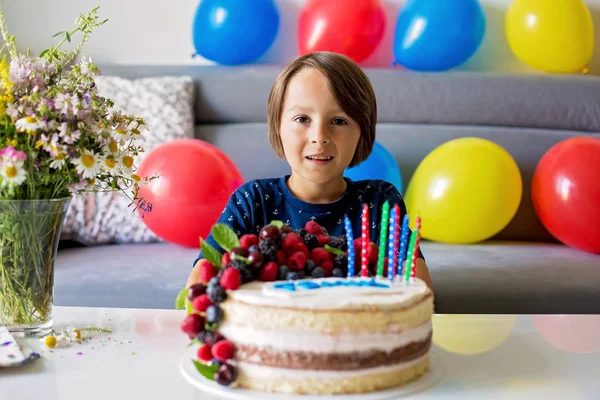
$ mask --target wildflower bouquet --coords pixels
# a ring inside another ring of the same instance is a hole
[[[54,255],[66,209],[71,196],[86,191],[120,191],[136,200],[139,186],[150,180],[141,178],[135,174],[134,157],[144,150],[140,145],[145,125],[144,119],[112,111],[114,105],[110,100],[99,95],[93,78],[100,70],[86,56],[81,56],[79,62],[73,63],[93,30],[106,22],[98,19],[97,8],[77,19],[73,29],[54,35],[62,38],[58,44],[44,51],[38,57],[17,53],[15,36],[9,36],[2,11],[0,6],[0,29],[5,42],[0,52],[0,325],[29,325],[47,322],[51,311]],[[61,50],[61,46],[71,41],[75,34],[82,34],[80,42],[72,51]]]

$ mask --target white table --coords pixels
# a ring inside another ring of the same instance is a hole
[[[50,350],[41,348],[38,340],[28,340],[25,344],[42,349],[42,358],[20,367],[0,369],[0,399],[86,400],[127,399],[195,399],[212,400],[217,398],[194,387],[185,380],[180,371],[180,362],[187,349],[188,339],[179,331],[179,324],[184,316],[183,311],[165,310],[56,307],[55,312],[55,329],[93,325],[111,329],[112,334],[99,333],[91,340],[65,348]],[[432,388],[414,395],[409,399],[551,399],[555,398],[582,399],[598,399],[600,395],[600,332],[596,331],[585,339],[588,353],[574,353],[561,350],[547,341],[536,328],[533,316],[515,316],[516,322],[503,342],[492,350],[476,355],[462,355],[443,350],[437,344],[435,350],[441,357],[446,374],[442,381]],[[477,316],[466,321],[481,323],[481,329],[494,329],[494,321],[507,317],[499,316]],[[593,316],[595,324],[600,317]]]

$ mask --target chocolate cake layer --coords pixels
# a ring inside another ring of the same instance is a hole
[[[290,369],[342,371],[364,369],[396,364],[413,360],[422,356],[429,351],[431,344],[431,335],[425,340],[411,343],[405,346],[395,349],[390,352],[376,351],[349,353],[335,353],[285,352],[276,351],[268,348],[259,348],[234,342],[236,349],[235,357],[237,361],[273,367]]]

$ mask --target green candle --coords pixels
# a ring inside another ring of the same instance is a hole
[[[386,201],[383,206],[382,210],[382,214],[380,223],[381,227],[380,229],[379,248],[378,260],[377,269],[377,277],[383,277],[384,266],[384,262],[386,255],[387,245],[386,247],[387,241],[388,228],[389,214],[390,206],[388,201]]]
[[[411,235],[410,240],[406,262],[404,277],[404,279],[407,283],[409,280],[411,275],[412,263],[411,261],[413,256],[414,251],[416,251],[415,247],[416,247],[417,234],[418,232],[416,228],[415,230],[413,230]]]

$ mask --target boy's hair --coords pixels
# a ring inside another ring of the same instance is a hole
[[[298,58],[284,69],[279,75],[273,85],[268,99],[267,110],[268,133],[270,142],[275,152],[280,158],[285,159],[280,133],[282,110],[286,89],[291,79],[299,72],[308,68],[314,68],[324,75],[328,82],[328,86],[343,111],[359,125],[361,134],[354,156],[349,166],[356,166],[366,159],[372,151],[376,134],[377,108],[375,94],[368,78],[359,66],[348,58],[340,54],[329,52],[318,52],[305,55]]]

